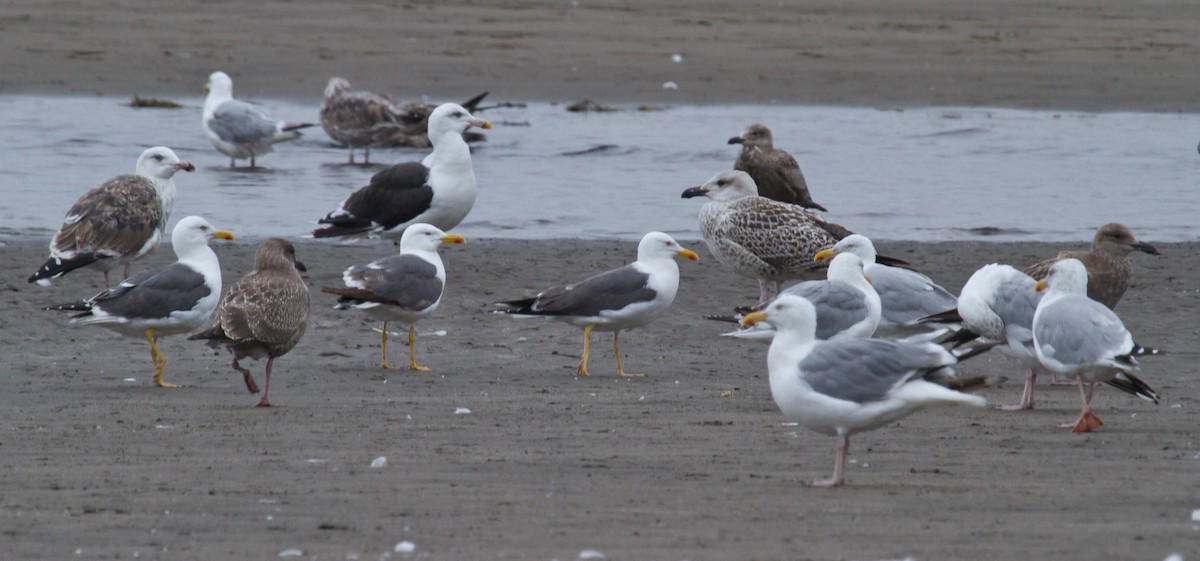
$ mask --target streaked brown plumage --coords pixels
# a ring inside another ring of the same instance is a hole
[[[267,358],[265,387],[259,406],[270,406],[268,395],[273,359],[285,354],[294,348],[305,332],[309,317],[309,291],[299,273],[305,267],[295,259],[295,250],[292,243],[280,238],[268,238],[259,245],[255,258],[255,270],[232,285],[216,310],[214,325],[211,329],[189,337],[190,340],[205,339],[211,347],[226,346],[233,354],[232,367],[243,375],[247,388],[252,394],[259,391],[250,372],[239,364],[239,360],[248,357],[255,359]]]
[[[753,178],[758,187],[758,195],[774,200],[823,211],[828,210],[812,200],[806,181],[795,158],[785,151],[774,147],[772,134],[769,128],[761,124],[751,124],[745,128],[741,135],[729,139],[728,144],[742,144],[742,149],[735,160],[734,169],[746,172]]]
[[[1158,250],[1153,246],[1138,240],[1127,226],[1119,223],[1109,223],[1099,227],[1094,236],[1090,251],[1062,251],[1054,258],[1043,261],[1029,267],[1024,272],[1037,280],[1045,278],[1053,264],[1064,259],[1073,258],[1082,261],[1088,273],[1087,297],[1100,302],[1110,309],[1114,309],[1128,288],[1133,274],[1132,264],[1128,256],[1135,250],[1159,256]]]

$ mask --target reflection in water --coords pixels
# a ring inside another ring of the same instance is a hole
[[[473,145],[479,192],[476,207],[456,232],[475,237],[636,239],[653,228],[687,239],[697,239],[697,202],[680,199],[680,192],[731,166],[737,150],[724,142],[752,122],[767,122],[780,146],[798,157],[815,197],[830,209],[827,217],[874,238],[897,240],[1088,240],[1098,224],[1114,221],[1129,223],[1142,240],[1189,241],[1200,238],[1193,218],[1200,214],[1200,195],[1195,194],[1200,163],[1193,149],[1200,119],[1197,115],[1112,113],[1092,114],[980,109],[916,109],[900,111],[818,107],[734,106],[674,107],[660,112],[568,113],[560,105],[532,104],[527,108],[496,109],[482,114],[496,123],[517,122],[527,126],[496,126],[485,143]],[[304,139],[283,144],[259,160],[262,170],[228,169],[227,159],[212,148],[200,131],[201,98],[185,99],[183,110],[131,109],[120,98],[50,98],[12,96],[0,98],[0,180],[6,196],[0,208],[1,234],[49,237],[77,196],[111,176],[130,171],[143,148],[162,143],[199,167],[197,173],[176,176],[179,194],[172,221],[196,213],[245,237],[300,236],[383,166],[347,166],[344,151],[333,147],[321,129],[306,129]],[[307,106],[281,101],[265,102],[275,117],[290,120],[314,120],[318,101]],[[375,149],[372,158],[391,163],[421,159],[427,150]]]

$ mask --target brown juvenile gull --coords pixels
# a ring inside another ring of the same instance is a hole
[[[181,161],[171,149],[160,146],[145,150],[136,161],[135,173],[117,176],[85,193],[69,210],[60,229],[50,243],[50,257],[27,281],[49,286],[50,281],[78,268],[91,267],[103,272],[105,287],[109,286],[109,271],[123,265],[127,278],[129,263],[142,257],[157,247],[163,236],[176,196],[176,187],[172,177],[179,170],[192,171],[196,168],[190,163]]]
[[[406,124],[403,120],[403,113],[389,97],[371,92],[353,89],[349,81],[339,77],[334,77],[329,80],[319,112],[321,124],[325,131],[334,141],[346,145],[349,149],[349,163],[355,163],[354,152],[356,148],[363,148],[363,164],[369,164],[370,146],[385,146],[404,142]]]
[[[577,376],[588,376],[590,334],[594,330],[614,332],[613,350],[619,377],[640,377],[644,375],[628,373],[623,369],[619,347],[619,331],[647,325],[665,312],[674,300],[679,285],[679,270],[674,258],[678,256],[694,261],[698,260],[697,254],[681,246],[670,236],[661,232],[650,232],[643,237],[638,246],[637,260],[630,264],[595,275],[575,284],[554,287],[540,292],[535,297],[496,303],[507,308],[500,312],[520,317],[550,317],[584,329],[584,347],[576,372]]]
[[[1048,289],[1037,306],[1033,321],[1033,343],[1039,362],[1050,371],[1075,378],[1082,398],[1081,414],[1076,423],[1063,425],[1072,428],[1074,432],[1090,432],[1103,424],[1090,408],[1094,384],[1102,381],[1133,395],[1158,403],[1159,397],[1152,388],[1133,374],[1138,368],[1134,355],[1155,353],[1136,344],[1121,320],[1109,308],[1087,296],[1087,272],[1081,260],[1067,258],[1053,264],[1045,278],[1038,281],[1036,289],[1040,291]]]
[[[1090,250],[1082,252],[1070,251],[1061,251],[1057,257],[1040,262],[1024,270],[1037,281],[1047,276],[1052,265],[1061,260],[1071,258],[1080,260],[1085,266],[1087,273],[1087,296],[1099,302],[1113,310],[1129,286],[1133,273],[1132,263],[1128,256],[1134,250],[1140,251],[1154,255],[1159,255],[1159,251],[1153,246],[1138,240],[1127,226],[1119,223],[1109,223],[1100,227],[1095,233]]]
[[[269,238],[260,243],[255,256],[255,270],[234,283],[223,298],[216,312],[214,324],[211,329],[190,336],[188,340],[207,340],[210,347],[226,346],[233,355],[232,368],[241,373],[249,393],[258,393],[258,388],[249,370],[239,365],[239,360],[248,357],[255,359],[267,358],[265,373],[266,381],[259,407],[269,407],[269,388],[274,359],[287,353],[295,346],[304,334],[308,323],[310,298],[309,291],[299,272],[307,269],[296,258],[293,243],[280,238]]]
[[[400,106],[401,118],[405,125],[404,135],[397,140],[392,146],[405,146],[415,148],[428,148],[432,146],[428,128],[429,118],[439,105],[432,104],[422,101],[413,101]],[[460,104],[464,108],[468,111],[474,113],[478,110],[478,104],[490,93],[486,91]],[[462,132],[463,139],[468,143],[486,140],[486,136],[482,133],[471,130]]]
[[[298,130],[316,125],[309,123],[292,123],[274,120],[259,107],[233,98],[231,78],[224,72],[218,71],[211,74],[205,88],[208,93],[203,107],[202,124],[203,131],[218,151],[230,157],[230,168],[235,167],[238,159],[250,159],[250,168],[256,168],[256,156],[271,152],[275,143],[296,139],[303,135]]]
[[[758,187],[758,194],[771,199],[823,211],[828,210],[812,200],[806,181],[795,158],[783,150],[774,148],[772,134],[767,126],[760,124],[751,124],[745,128],[741,135],[729,139],[728,144],[741,144],[742,148],[735,161],[734,169],[746,172],[753,178]]]
[[[461,134],[473,125],[486,129],[492,127],[488,121],[477,119],[461,106],[450,103],[438,107],[430,117],[430,135],[434,142],[433,151],[420,162],[409,162],[389,167],[375,174],[367,185],[353,193],[336,209],[317,222],[326,226],[315,230],[312,235],[317,238],[332,237],[377,235],[387,238],[400,238],[410,224],[425,223],[446,230],[456,227],[472,209],[476,196],[476,183],[470,150]]]
[[[757,279],[760,287],[759,303],[769,300],[768,283],[773,283],[776,295],[785,280],[819,277],[821,272],[813,260],[816,254],[851,233],[842,226],[828,222],[817,214],[795,205],[775,201],[759,195],[753,179],[747,173],[734,170],[719,173],[702,186],[686,189],[682,195],[683,199],[704,196],[710,199],[701,209],[699,215],[700,229],[707,246],[717,259],[740,275]]]
[[[366,265],[355,265],[345,270],[342,277],[347,288],[323,287],[322,292],[339,295],[339,308],[352,307],[366,312],[370,317],[382,321],[380,367],[384,369],[395,368],[386,361],[386,348],[388,337],[387,325],[389,321],[396,321],[408,327],[408,342],[410,350],[410,361],[408,368],[415,371],[429,371],[427,367],[417,365],[415,358],[415,322],[432,314],[437,308],[444,292],[446,277],[444,265],[437,251],[443,243],[463,243],[465,238],[456,234],[448,234],[430,224],[415,224],[406,230],[400,240],[400,253],[376,260]]]
[[[742,319],[743,325],[750,326],[760,322],[770,323],[777,332],[768,352],[767,363],[772,397],[785,417],[810,430],[839,438],[832,478],[810,481],[811,486],[831,487],[845,485],[845,469],[850,437],[857,433],[879,428],[928,407],[959,404],[985,406],[987,400],[958,390],[981,387],[988,382],[983,377],[957,378],[951,367],[961,359],[935,343],[876,339],[850,339],[823,341],[815,339],[816,311],[809,301],[800,296],[782,294],[763,310],[750,313]]]
[[[114,287],[83,301],[51,306],[43,309],[80,312],[71,317],[71,323],[79,325],[98,325],[130,337],[144,336],[150,345],[151,357],[155,367],[154,380],[158,387],[177,387],[162,381],[167,359],[157,346],[157,339],[163,336],[190,332],[208,323],[219,302],[222,287],[220,266],[216,255],[207,244],[211,238],[233,240],[232,233],[216,229],[203,218],[192,216],[180,220],[171,233],[171,241],[178,260],[171,265],[131,276]]]

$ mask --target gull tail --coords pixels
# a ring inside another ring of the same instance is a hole
[[[53,257],[49,259],[32,275],[26,281],[32,283],[36,282],[41,285],[45,286],[49,285],[49,280],[58,278],[76,269],[84,267],[98,261],[99,257],[97,255],[88,253],[89,254],[81,254],[68,258],[61,258]]]

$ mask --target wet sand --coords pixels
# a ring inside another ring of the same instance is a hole
[[[801,484],[832,470],[833,440],[785,425],[769,395],[763,346],[717,336],[727,327],[700,318],[754,300],[756,285],[721,268],[695,239],[702,263],[683,263],[680,297],[664,319],[623,337],[625,366],[647,378],[616,381],[607,336],[595,337],[591,379],[573,376],[581,334],[564,324],[495,316],[489,304],[629,261],[633,242],[473,240],[443,251],[451,279],[443,306],[421,329],[448,334],[418,338],[418,358],[433,372],[379,371],[375,325],[352,312],[335,312],[317,287],[335,284],[343,268],[394,251],[384,243],[343,247],[300,241],[313,295],[313,324],[298,348],[277,362],[270,409],[258,409],[224,354],[179,337],[163,340],[173,390],[153,388],[145,342],[66,325],[66,317],[37,307],[96,293],[100,275],[76,272],[47,290],[23,280],[45,258],[45,240],[3,237],[0,312],[6,391],[0,394],[0,552],[12,559],[272,559],[296,553],[304,559],[576,559],[592,549],[612,560],[823,559],[1162,559],[1173,552],[1200,559],[1193,509],[1200,509],[1196,329],[1196,244],[1159,244],[1163,257],[1134,256],[1139,276],[1117,310],[1141,342],[1168,352],[1143,361],[1145,377],[1165,398],[1158,406],[1101,388],[1094,405],[1107,424],[1095,434],[1077,435],[1055,428],[1079,412],[1075,388],[1041,386],[1033,412],[948,409],[927,412],[854,439],[847,488],[820,491]],[[881,106],[950,104],[1098,110],[1197,111],[1197,5],[1111,2],[1083,3],[819,2],[779,11],[775,2],[581,2],[371,5],[351,11],[334,2],[222,4],[194,1],[163,5],[22,1],[0,7],[0,93],[195,95],[212,69],[232,73],[239,95],[317,100],[330,74],[403,97],[458,98],[488,88],[496,99],[664,103],[825,103]],[[1057,244],[880,243],[881,251],[909,260],[956,292],[975,268],[994,261],[1025,265],[1058,252]],[[1013,363],[985,354],[963,370],[1011,376],[1007,384],[983,393],[994,404],[1017,400],[1021,375]],[[251,267],[254,239],[219,246],[226,283]],[[169,263],[167,247],[136,267]],[[413,554],[392,551],[402,540],[416,544]]]
[[[1198,406],[1194,340],[1197,307],[1191,275],[1200,247],[1164,243],[1162,257],[1138,255],[1136,282],[1118,309],[1140,342],[1165,348],[1168,354],[1144,360],[1143,374],[1165,399],[1157,406],[1101,387],[1094,402],[1106,425],[1093,434],[1075,435],[1055,426],[1077,416],[1079,395],[1073,387],[1039,386],[1037,409],[1023,414],[961,408],[934,410],[853,439],[848,487],[829,491],[804,487],[804,480],[829,475],[834,440],[783,424],[768,390],[764,345],[718,337],[727,326],[700,318],[755,299],[756,285],[725,270],[693,239],[703,261],[683,264],[678,301],[662,320],[622,337],[625,368],[646,373],[645,379],[616,380],[608,335],[593,338],[592,378],[574,377],[581,332],[559,322],[515,319],[492,314],[490,304],[625,262],[635,253],[632,242],[575,241],[537,242],[476,239],[442,250],[451,279],[442,308],[420,328],[448,334],[418,338],[418,359],[433,372],[380,371],[376,325],[351,311],[336,311],[318,287],[337,283],[342,267],[387,253],[391,245],[334,246],[302,241],[298,249],[313,293],[313,325],[297,349],[276,362],[271,409],[258,409],[224,354],[178,337],[165,339],[169,380],[186,386],[171,390],[152,388],[147,345],[94,328],[66,326],[64,316],[37,307],[97,291],[100,274],[76,272],[49,289],[24,284],[24,276],[44,257],[42,243],[14,241],[0,250],[6,264],[0,313],[8,390],[1,395],[0,468],[5,472],[0,547],[20,559],[267,559],[295,547],[308,559],[379,559],[401,541],[414,542],[418,559],[575,559],[586,549],[617,559],[999,559],[1032,553],[1055,559],[1161,559],[1173,552],[1198,555],[1191,514],[1200,504],[1196,491]],[[1046,244],[881,243],[881,251],[909,260],[956,291],[975,268],[989,262],[1029,263],[1060,249]],[[983,393],[994,404],[1017,400],[1021,373],[1001,357],[984,355],[963,370],[1009,375],[1009,383]],[[252,239],[218,246],[227,283],[245,273],[252,262]],[[392,342],[392,360],[406,359],[405,345]],[[162,250],[143,265],[168,263]],[[262,362],[252,366],[261,387]],[[387,467],[369,467],[381,455]]]

